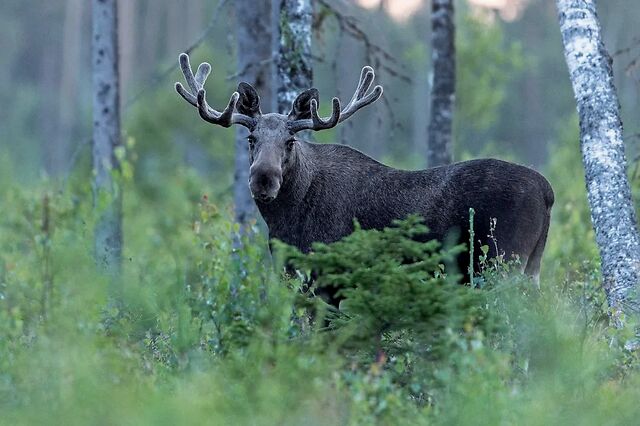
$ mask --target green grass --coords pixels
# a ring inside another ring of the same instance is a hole
[[[408,239],[417,222],[384,234],[360,231],[335,247],[318,247],[313,257],[297,256],[298,267],[328,272],[318,285],[339,285],[347,299],[340,315],[300,291],[301,281],[284,278],[271,263],[264,240],[257,235],[241,253],[233,254],[231,212],[224,198],[210,200],[202,196],[207,184],[191,172],[180,170],[156,185],[151,198],[129,179],[125,184],[125,251],[122,283],[115,285],[97,272],[91,256],[92,213],[89,187],[76,180],[62,193],[46,182],[36,187],[16,186],[6,175],[2,180],[0,216],[0,424],[248,424],[255,425],[310,424],[541,424],[634,424],[640,416],[640,379],[637,355],[623,350],[624,333],[609,328],[592,241],[584,236],[584,201],[571,201],[572,191],[557,190],[558,201],[540,292],[525,279],[509,272],[509,265],[486,265],[483,291],[452,285],[439,266],[450,253],[433,245],[417,245]],[[557,188],[566,176],[551,173]],[[316,321],[307,319],[307,312],[316,312]],[[570,202],[580,213],[563,208]]]

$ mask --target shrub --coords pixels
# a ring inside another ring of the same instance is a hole
[[[352,234],[333,244],[314,244],[311,254],[303,254],[292,248],[279,245],[281,258],[286,258],[291,266],[317,277],[313,285],[317,290],[329,287],[342,299],[339,311],[330,312],[327,318],[329,329],[325,336],[332,345],[366,368],[377,362],[380,368],[389,369],[394,383],[404,386],[410,393],[426,402],[442,377],[440,369],[451,360],[456,352],[467,352],[480,349],[486,335],[494,333],[498,330],[498,324],[491,312],[485,309],[485,294],[470,287],[458,284],[459,274],[449,274],[445,265],[452,265],[457,255],[464,250],[463,246],[442,248],[437,241],[421,242],[419,237],[428,231],[420,218],[411,217],[381,231],[361,229],[358,225]]]

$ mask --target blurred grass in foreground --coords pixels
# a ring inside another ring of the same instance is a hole
[[[483,291],[453,285],[441,271],[439,257],[447,253],[434,246],[418,255],[407,268],[396,255],[415,248],[402,234],[359,233],[348,243],[330,248],[308,266],[332,266],[333,279],[346,289],[345,313],[339,315],[317,300],[300,293],[301,281],[283,278],[272,268],[265,241],[256,236],[240,254],[232,254],[230,212],[224,199],[210,200],[200,191],[208,186],[193,173],[179,169],[157,185],[162,196],[146,197],[130,179],[125,182],[125,259],[122,286],[115,286],[96,273],[91,256],[91,204],[89,188],[77,180],[64,192],[52,191],[50,183],[28,188],[13,185],[8,172],[0,175],[0,419],[1,424],[374,424],[634,424],[640,416],[640,379],[637,355],[619,348],[625,336],[608,328],[590,241],[583,203],[571,201],[559,184],[557,212],[550,240],[541,292],[535,291],[527,280],[509,272],[509,265],[486,264]],[[559,182],[567,168],[560,154],[551,176]],[[362,268],[334,263],[356,255]],[[368,300],[382,304],[374,312],[363,308]],[[412,295],[434,301],[429,304],[410,303]],[[410,286],[399,294],[392,293],[398,283]],[[316,322],[310,322],[305,313],[317,311]],[[379,293],[391,297],[386,305],[385,299],[369,299]],[[375,258],[366,255],[372,246],[377,250]],[[118,295],[118,304],[108,294]]]

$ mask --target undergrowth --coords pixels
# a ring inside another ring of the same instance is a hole
[[[383,231],[357,231],[333,245],[316,245],[309,256],[279,244],[272,260],[258,231],[234,252],[232,236],[237,230],[224,200],[212,201],[200,192],[205,185],[194,173],[178,169],[161,187],[162,196],[147,197],[130,184],[125,193],[125,251],[122,281],[115,286],[97,272],[91,256],[92,214],[88,187],[75,183],[64,191],[3,185],[0,217],[0,423],[5,424],[439,424],[633,424],[640,414],[638,356],[621,348],[619,332],[610,330],[595,268],[568,275],[550,269],[538,289],[509,263],[489,261],[473,286],[456,284],[460,276],[446,265],[463,247],[441,247],[437,242],[418,243],[410,237],[426,231],[419,218],[411,218]],[[341,300],[339,311],[314,294],[334,291]],[[305,276],[317,276],[310,289]]]

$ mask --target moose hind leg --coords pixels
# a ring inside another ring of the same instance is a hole
[[[535,246],[528,259],[524,270],[525,274],[531,276],[538,289],[540,285],[540,270],[541,262],[546,242],[550,220],[550,216],[547,212],[540,236],[537,241]]]

